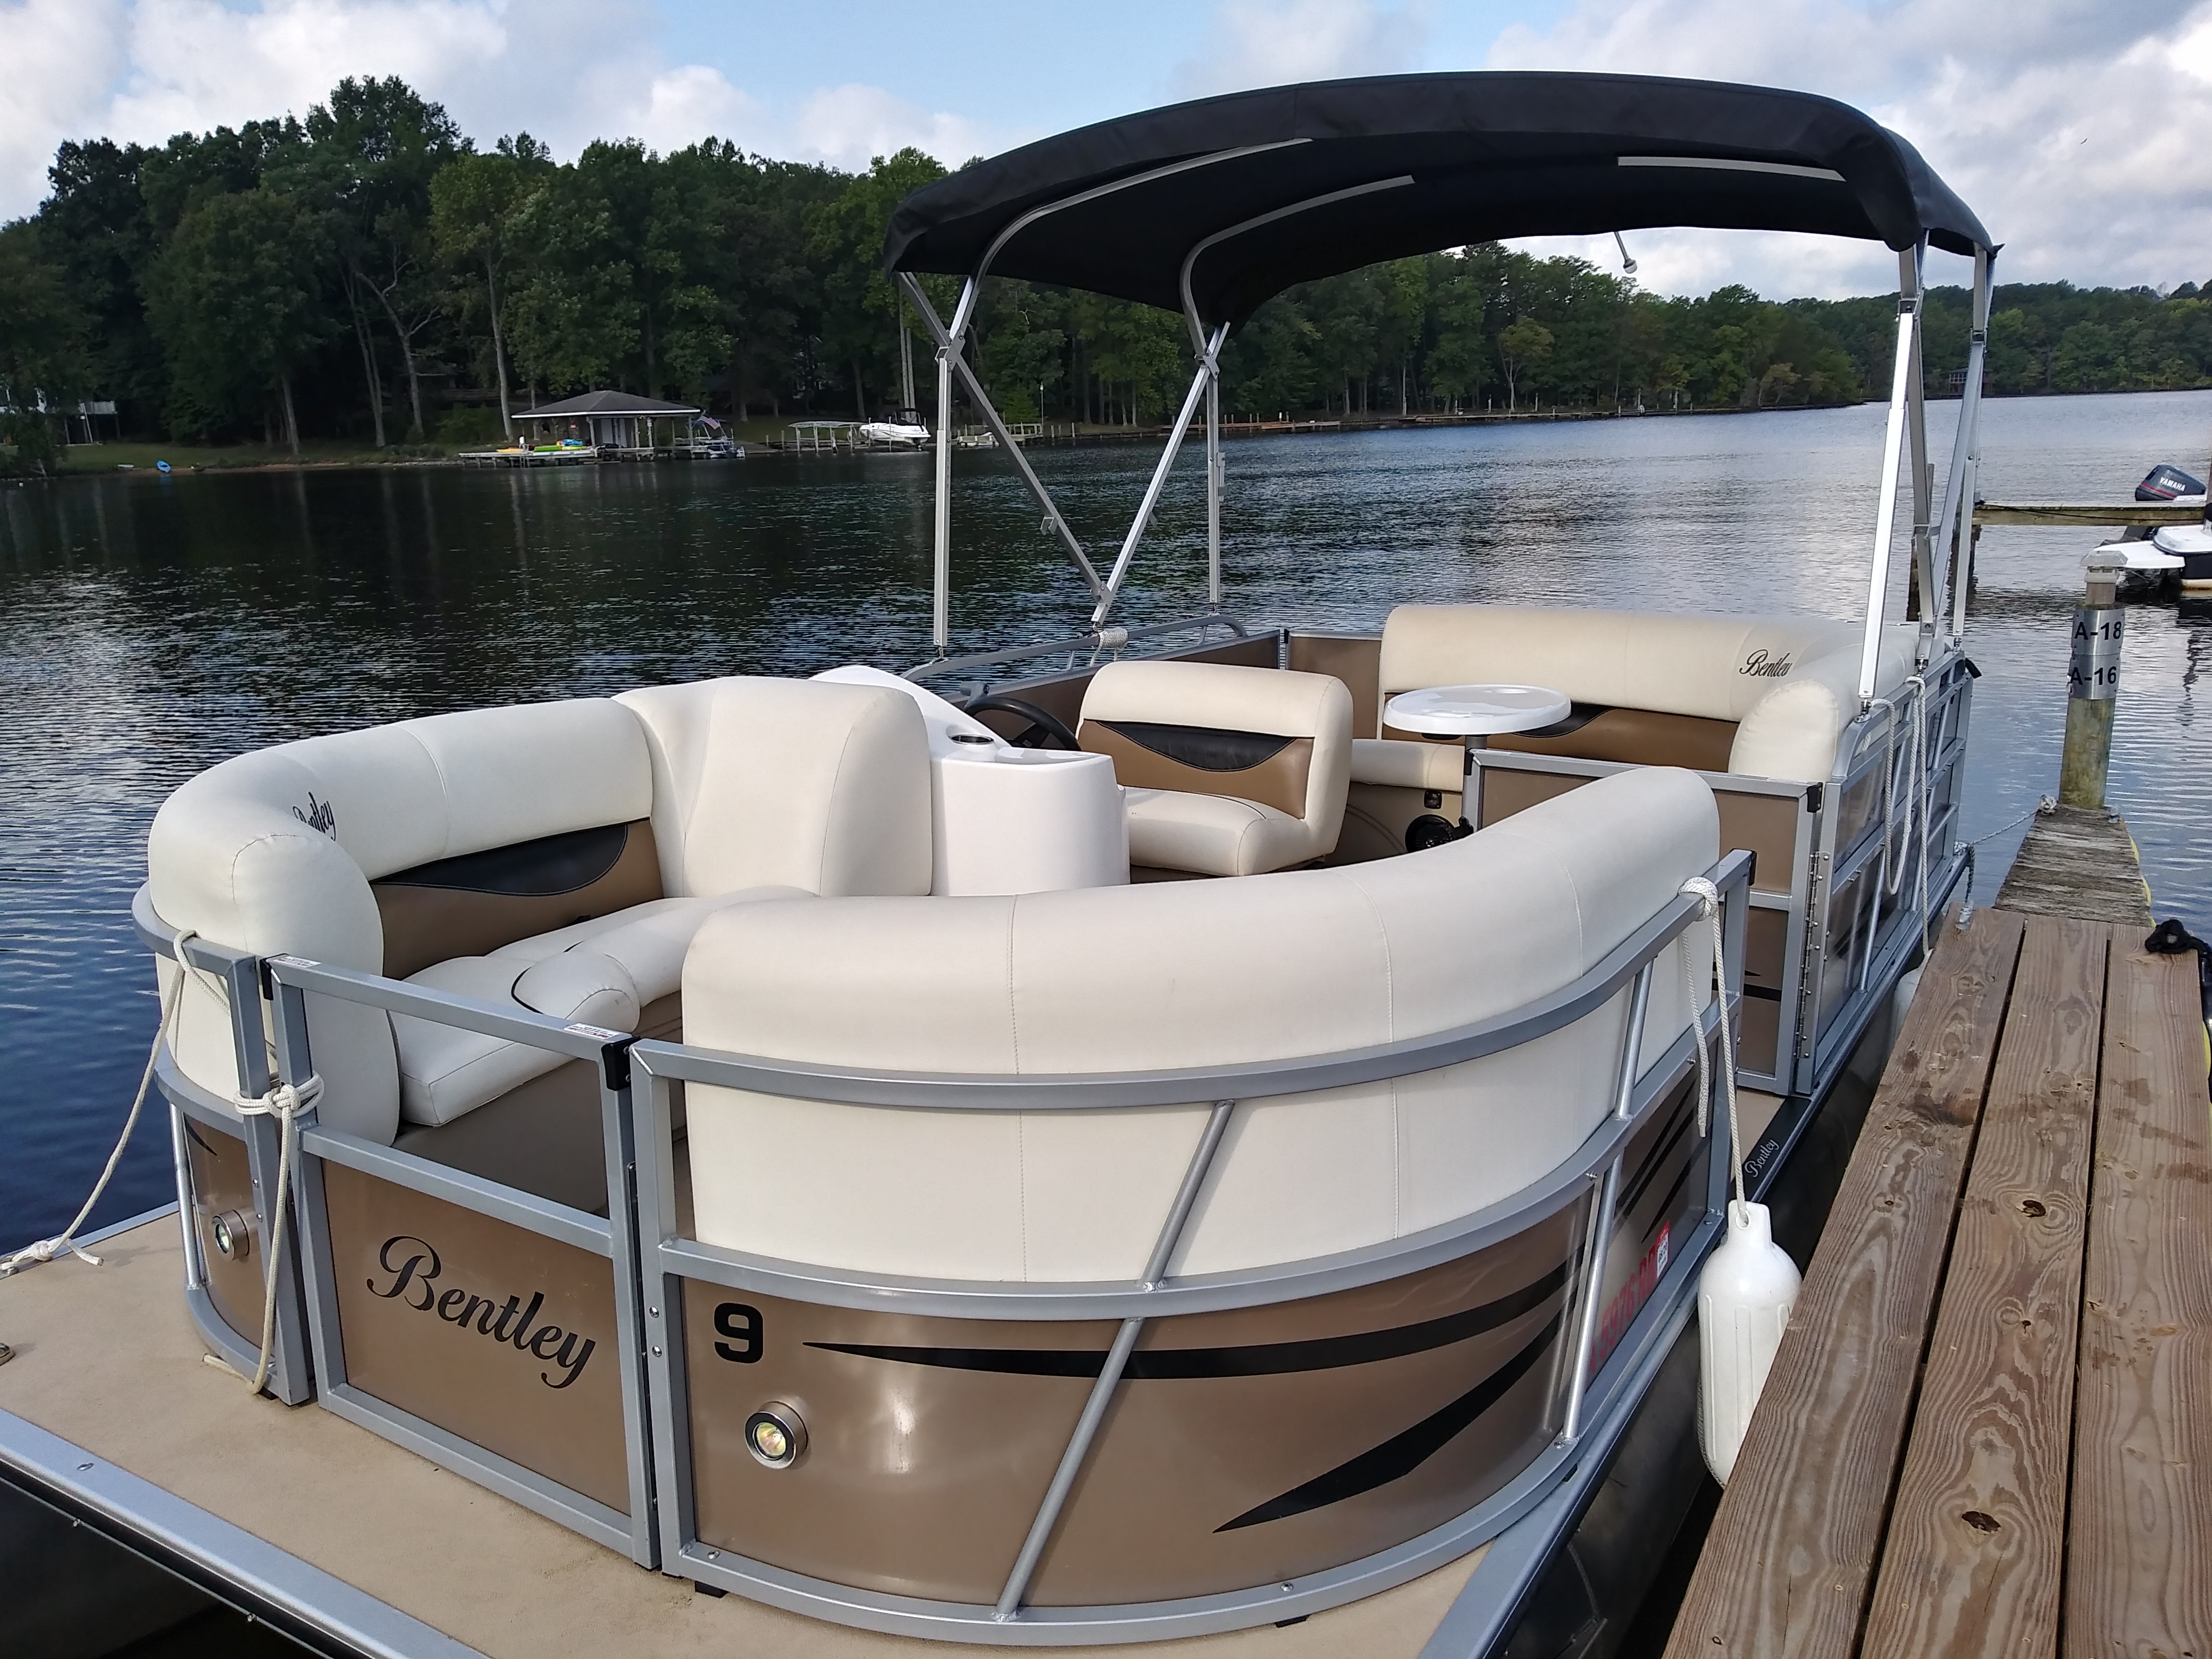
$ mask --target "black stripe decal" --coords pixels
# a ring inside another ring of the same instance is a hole
[[[1132,1354],[1124,1375],[1129,1380],[1184,1380],[1297,1373],[1373,1363],[1445,1346],[1512,1322],[1538,1309],[1565,1285],[1569,1271],[1565,1263],[1505,1297],[1440,1318],[1382,1331],[1290,1342],[1222,1347],[1141,1351]],[[963,1348],[809,1342],[809,1347],[897,1363],[1004,1374],[1095,1378],[1103,1366],[1105,1351]]]
[[[1646,1189],[1695,1120],[1694,1087],[1691,1098],[1651,1152],[1625,1185],[1625,1194],[1618,1205],[1618,1212],[1624,1214],[1632,1212]]]
[[[1365,1493],[1412,1473],[1485,1413],[1536,1364],[1560,1330],[1562,1316],[1555,1315],[1528,1344],[1481,1382],[1426,1419],[1364,1453],[1234,1518],[1215,1530],[1224,1532],[1304,1513]]]

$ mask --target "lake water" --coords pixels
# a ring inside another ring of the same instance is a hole
[[[176,784],[223,757],[295,737],[433,712],[733,672],[804,673],[854,659],[903,668],[927,653],[931,462],[890,456],[488,473],[437,470],[116,477],[0,491],[0,1250],[59,1229],[75,1212],[118,1129],[156,1020],[150,968],[127,921],[153,811]],[[1231,444],[1225,542],[1229,608],[1258,623],[1375,628],[1395,601],[1461,599],[1856,614],[1863,611],[1883,410],[1844,410],[1249,440]],[[2069,623],[2094,531],[1993,529],[1984,533],[1968,648],[1978,664],[1966,820],[1970,836],[2000,830],[2057,787]],[[2139,606],[2127,632],[2112,794],[2132,823],[2159,911],[2212,925],[2212,721],[2197,721],[2199,672],[2212,657],[2212,617]],[[1984,493],[1990,500],[2121,500],[2154,461],[2201,471],[2212,439],[2212,392],[1996,402],[1986,408]],[[977,649],[1078,632],[1087,607],[1003,456],[957,458],[955,648]],[[1187,614],[1203,595],[1202,472],[1187,455],[1133,571],[1127,620]],[[1117,447],[1041,452],[1036,459],[1085,543],[1111,553],[1154,457]],[[136,1213],[172,1197],[165,1111],[149,1112],[94,1222]],[[2015,825],[1983,847],[1977,898],[1990,899],[2022,830]]]

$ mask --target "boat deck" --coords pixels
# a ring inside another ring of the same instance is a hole
[[[80,1507],[129,1506],[134,1489],[167,1512],[140,1518],[222,1560],[233,1582],[250,1568],[281,1607],[286,1587],[306,1624],[325,1623],[343,1647],[432,1659],[465,1659],[465,1652],[542,1659],[744,1654],[750,1659],[880,1659],[987,1650],[881,1636],[806,1619],[738,1598],[697,1595],[688,1582],[648,1571],[319,1408],[248,1397],[244,1380],[207,1362],[180,1296],[184,1272],[179,1228],[170,1213],[94,1245],[104,1266],[65,1260],[0,1282],[0,1336],[16,1353],[0,1370],[0,1459],[38,1486],[55,1486],[52,1463],[82,1451],[61,1475],[88,1495]],[[1419,1653],[1483,1556],[1480,1551],[1398,1589],[1291,1625],[1160,1644],[1144,1650],[1226,1658]],[[253,1563],[254,1540],[277,1547]]]
[[[2212,1654],[2212,1124],[2195,957],[2145,954],[2139,878],[2074,889],[2072,917],[1989,909],[1943,928],[1852,1158],[1671,1637],[1669,1659],[1736,1655]]]

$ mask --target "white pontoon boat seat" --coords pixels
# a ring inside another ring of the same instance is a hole
[[[1687,616],[1545,607],[1470,605],[1398,607],[1387,618],[1381,648],[1377,708],[1401,690],[1470,682],[1536,684],[1565,692],[1577,706],[1574,718],[1557,728],[1492,739],[1492,746],[1814,782],[1829,777],[1839,735],[1858,710],[1856,691],[1863,636],[1859,624],[1817,617]],[[1354,745],[1354,782],[1407,787],[1411,771],[1424,765],[1452,778],[1419,787],[1458,790],[1456,744],[1442,759],[1420,759],[1385,732]],[[1879,661],[1878,691],[1894,690],[1911,672],[1917,629],[1910,624],[1887,629]]]
[[[684,975],[687,1042],[830,1066],[1027,1077],[1261,1062],[1386,1043],[1508,1012],[1571,981],[1661,909],[1717,856],[1717,815],[1711,790],[1692,773],[1650,768],[1604,778],[1462,841],[1410,857],[1224,881],[1164,883],[996,897],[867,898],[750,904],[709,917],[690,947]],[[1120,1111],[951,1112],[854,1106],[693,1085],[687,1089],[688,1152],[699,1239],[760,1255],[872,1273],[1011,1281],[1127,1280],[1139,1276],[1209,1114],[1207,1103]],[[1463,1217],[1522,1188],[1566,1159],[1613,1108],[1626,991],[1577,1021],[1519,1048],[1407,1079],[1240,1103],[1170,1272],[1200,1274],[1301,1260],[1390,1240]],[[1711,976],[1709,933],[1692,927],[1657,966],[1642,1058],[1648,1068],[1682,1032]]]
[[[927,750],[920,716],[908,699],[873,688],[734,678],[589,699],[456,713],[295,742],[225,761],[179,788],[157,814],[149,841],[151,901],[166,923],[259,955],[287,952],[604,1027],[674,1034],[683,955],[700,922],[714,909],[768,896],[927,893],[931,872]],[[311,998],[311,1027],[324,1123],[386,1144],[408,1125],[442,1127],[561,1065],[550,1053],[373,1009]],[[237,1087],[228,1009],[220,992],[196,977],[185,987],[173,1052],[188,1077],[225,1097]]]
[[[1114,663],[1098,671],[1085,693],[1077,735],[1085,750],[1109,756],[1127,795],[1131,866],[1209,876],[1242,876],[1290,867],[1326,856],[1336,845],[1347,794],[1352,738],[1350,693],[1331,676],[1218,664],[1144,661]]]

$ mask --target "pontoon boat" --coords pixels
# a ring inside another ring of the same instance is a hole
[[[1109,121],[976,163],[905,200],[884,262],[937,342],[934,657],[902,677],[857,666],[805,681],[739,677],[344,731],[229,759],[179,788],[155,820],[138,921],[160,963],[192,1316],[214,1352],[633,1559],[715,1590],[737,1644],[750,1600],[892,1636],[1038,1645],[1139,1642],[1298,1620],[1479,1556],[1434,1650],[1486,1652],[1531,1601],[1684,1329],[1722,1212],[1729,1111],[1700,1096],[1700,1048],[1734,1041],[1752,1185],[1771,1184],[1832,1092],[1966,866],[1956,815],[1971,691],[1958,548],[1974,480],[1991,240],[1905,142],[1844,106],[1802,94],[1627,76],[1467,74],[1346,81],[1221,97]],[[1219,348],[1286,284],[1443,246],[1664,225],[1766,228],[1875,240],[1899,252],[1901,299],[1863,616],[1844,618],[1416,604],[1363,637],[1257,624],[1224,611],[1224,544],[1236,501],[1219,439]],[[1100,291],[1182,314],[1197,364],[1159,462],[1114,557],[1094,559],[995,410],[963,350],[993,274]],[[1069,641],[950,655],[956,379],[1089,591],[1088,626]],[[1200,613],[1129,628],[1114,618],[1186,430],[1203,416],[1209,566]],[[1972,261],[1974,325],[1958,436],[1939,492],[1927,459],[1918,317],[1930,245]],[[1917,615],[1893,620],[1891,556],[1902,474]],[[959,280],[948,319],[920,277]]]

